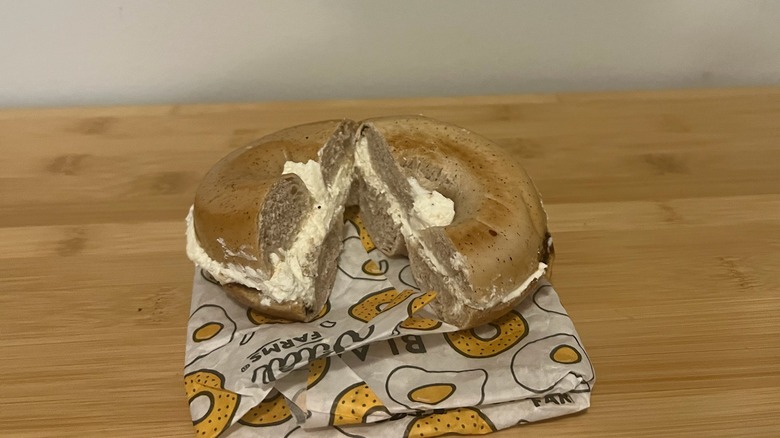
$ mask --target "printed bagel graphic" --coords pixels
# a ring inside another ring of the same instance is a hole
[[[488,358],[496,356],[510,349],[514,346],[528,334],[528,324],[520,313],[513,310],[494,321],[472,329],[458,331],[444,334],[444,338],[455,351],[468,358]]]
[[[487,371],[482,369],[472,369],[457,371],[433,371],[410,365],[405,365],[395,369],[389,373],[386,382],[386,391],[390,399],[410,410],[424,410],[449,406],[441,405],[449,398],[459,406],[473,406],[481,404],[485,397],[485,387],[488,377]]]
[[[592,382],[594,375],[591,364],[584,350],[575,336],[570,334],[554,334],[528,343],[518,350],[512,358],[511,367],[512,374],[516,382],[525,389],[538,393],[544,393],[554,388],[556,384],[569,374],[579,377],[583,382]]]
[[[207,304],[199,307],[191,314],[188,325],[188,337],[195,347],[187,349],[185,358],[186,362],[185,367],[189,366],[198,360],[220,349],[232,341],[236,331],[236,324],[222,307],[211,304]]]
[[[362,272],[368,275],[375,276],[384,276],[387,272],[389,267],[389,263],[385,260],[381,260],[377,262],[372,259],[368,259],[362,264],[361,268]]]
[[[330,420],[329,425],[334,426],[365,423],[369,422],[368,417],[373,414],[384,414],[383,417],[389,418],[390,414],[388,410],[375,394],[368,386],[365,382],[358,382],[344,389],[334,400],[330,413]]]
[[[348,277],[354,280],[366,280],[378,282],[385,282],[387,279],[385,275],[389,268],[389,264],[387,260],[380,259],[379,261],[374,260],[368,255],[364,254],[364,249],[359,238],[355,236],[349,236],[343,240],[344,251],[353,254],[360,254],[365,257],[362,262],[352,263],[338,263],[338,269]]]
[[[237,421],[245,426],[256,427],[269,427],[282,424],[293,418],[288,404],[284,396],[279,392],[274,389],[259,405],[254,407]]]
[[[224,388],[224,376],[215,370],[198,370],[184,376],[185,388],[196,433],[198,437],[215,437],[220,435],[230,424],[240,401],[239,395]]]
[[[309,367],[307,377],[307,389],[311,389],[313,387],[323,379],[329,370],[330,366],[330,357],[324,357],[315,360],[309,363]]]
[[[457,408],[441,411],[435,411],[431,414],[416,418],[408,424],[403,436],[406,438],[426,438],[439,436],[451,433],[463,435],[481,435],[491,433],[497,430],[494,424],[479,409],[471,407],[472,408]]]
[[[410,316],[400,324],[400,328],[420,330],[434,330],[441,327],[442,323],[440,321],[432,319],[414,316],[418,311],[435,299],[437,292],[429,291],[413,299],[409,304],[407,309]]]
[[[401,303],[414,293],[410,290],[406,290],[399,292],[393,287],[374,292],[366,295],[355,304],[348,309],[348,314],[353,318],[363,322],[368,322],[383,312],[389,310]]]
[[[364,249],[368,253],[377,248],[369,235],[362,220],[359,215],[359,209],[355,206],[349,206],[344,211],[344,219],[352,224],[355,228]]]

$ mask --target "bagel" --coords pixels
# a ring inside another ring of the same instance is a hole
[[[187,252],[190,259],[213,276],[234,299],[268,316],[296,320],[311,320],[324,305],[332,288],[337,270],[335,262],[341,249],[342,213],[353,177],[354,122],[334,120],[292,127],[264,137],[227,155],[210,169],[199,184],[187,222]]]
[[[344,216],[356,227],[366,252],[377,248],[387,255],[408,255],[413,276],[421,290],[438,292],[430,307],[441,320],[461,328],[472,328],[502,316],[533,290],[552,262],[553,249],[540,196],[525,171],[504,151],[489,140],[458,127],[423,117],[396,116],[366,120],[359,124],[351,121],[328,121],[294,127],[270,135],[225,157],[208,172],[199,186],[188,219],[188,257],[212,275],[233,298],[268,316],[304,321],[311,320],[324,303],[334,282]],[[352,209],[342,215],[346,203],[358,204],[360,216]],[[373,266],[365,266],[369,273],[380,272]]]

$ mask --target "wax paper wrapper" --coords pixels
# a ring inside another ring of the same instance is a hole
[[[431,437],[448,433],[480,434],[580,411],[588,407],[595,374],[573,325],[551,284],[543,280],[531,296],[503,317],[481,327],[461,331],[438,320],[426,307],[436,293],[418,291],[405,258],[388,258],[375,248],[356,214],[349,214],[336,282],[329,301],[313,322],[296,323],[265,317],[229,299],[209,276],[196,268],[188,326],[184,379],[196,436],[265,437],[393,437]]]

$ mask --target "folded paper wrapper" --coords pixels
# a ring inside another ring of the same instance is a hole
[[[426,307],[436,293],[418,291],[406,258],[389,258],[373,247],[358,217],[352,217],[345,228],[344,247],[338,262],[339,271],[330,299],[314,321],[303,323],[267,318],[229,299],[205,272],[196,269],[192,295],[191,315],[188,323],[184,381],[195,430],[198,437],[370,437],[374,436],[433,437],[449,433],[480,434],[581,411],[589,406],[594,370],[573,325],[551,284],[544,280],[533,294],[500,319],[475,329],[462,331],[438,320]]]

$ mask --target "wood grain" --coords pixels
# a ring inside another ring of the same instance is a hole
[[[0,111],[0,381],[0,436],[192,436],[182,381],[184,338],[189,305],[192,267],[184,254],[183,220],[200,176],[219,158],[253,137],[293,124],[327,118],[354,118],[403,113],[421,113],[462,125],[497,141],[522,160],[544,196],[558,253],[555,284],[584,341],[598,374],[591,408],[585,413],[505,431],[495,435],[637,436],[777,436],[780,419],[780,88],[758,89],[243,104]]]

